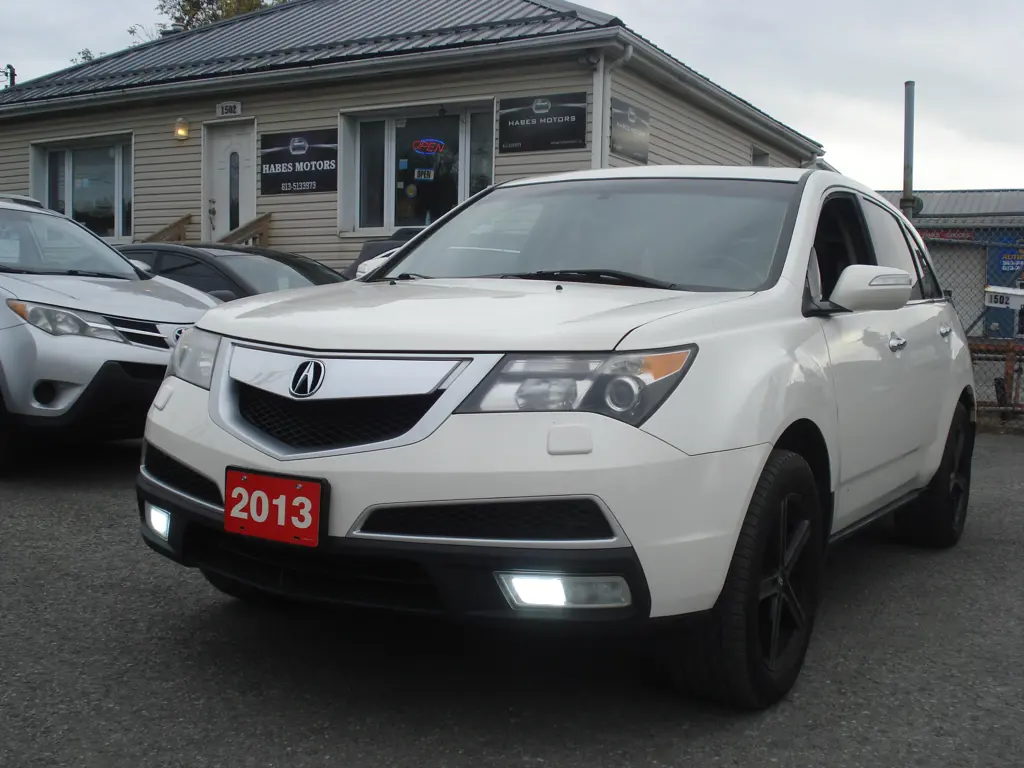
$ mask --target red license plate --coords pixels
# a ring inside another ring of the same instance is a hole
[[[306,479],[275,476],[240,470],[227,469],[225,490],[225,531],[279,542],[311,547],[318,546],[321,509],[322,486],[320,482]]]

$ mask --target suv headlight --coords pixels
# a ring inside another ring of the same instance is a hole
[[[56,336],[82,336],[109,340],[114,342],[127,343],[126,339],[107,321],[99,315],[79,310],[73,310],[47,305],[7,299],[7,306],[29,324],[49,334]]]
[[[167,377],[173,376],[206,390],[210,390],[215,361],[218,353],[221,337],[194,327],[184,331],[172,351],[166,374]]]
[[[683,378],[698,351],[695,344],[673,350],[606,354],[554,355],[507,355],[477,387],[455,412],[460,413],[532,412],[586,412],[602,414],[638,427],[657,409]]]

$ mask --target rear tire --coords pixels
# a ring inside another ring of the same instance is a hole
[[[773,705],[791,690],[802,668],[811,637],[820,593],[824,548],[822,514],[816,481],[808,464],[800,455],[784,450],[772,450],[750,502],[723,589],[713,609],[695,626],[670,630],[660,638],[662,657],[674,682],[684,693],[737,708],[759,710]]]
[[[969,500],[975,429],[966,408],[958,402],[949,429],[940,466],[922,495],[895,515],[896,530],[901,538],[909,543],[930,548],[950,548],[958,543],[964,531]]]
[[[211,586],[220,592],[247,604],[265,607],[280,607],[291,604],[288,599],[273,593],[245,583],[219,573],[202,568],[200,568],[201,573]]]

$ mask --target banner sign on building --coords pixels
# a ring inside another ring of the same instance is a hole
[[[261,180],[260,187],[261,195],[291,194],[319,192],[336,192],[338,188],[338,129],[321,129],[285,133],[261,134],[260,162]]]
[[[502,98],[499,105],[499,153],[507,153],[555,151],[586,148],[587,114],[587,92],[579,92],[532,97]]]
[[[649,149],[650,113],[616,97],[611,97],[611,111],[610,152],[625,158],[633,160],[645,165],[648,163]]]

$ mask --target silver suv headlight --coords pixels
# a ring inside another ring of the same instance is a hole
[[[8,299],[6,303],[9,308],[29,324],[49,334],[56,336],[82,336],[108,340],[123,343],[129,342],[107,321],[100,315],[79,310],[72,310],[54,306]]]
[[[697,353],[695,344],[670,350],[603,354],[541,355],[507,355],[458,408],[456,413],[539,412],[572,411],[598,413],[638,426],[660,406],[682,379]]]
[[[211,387],[212,377],[221,337],[194,327],[191,327],[184,331],[172,351],[166,374],[167,378],[173,376],[207,390]]]

